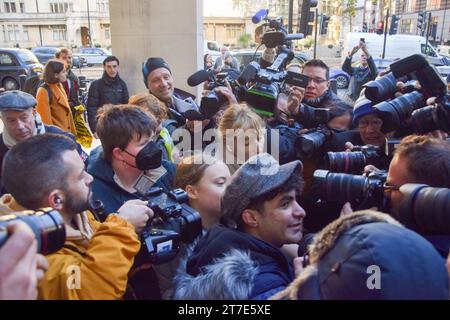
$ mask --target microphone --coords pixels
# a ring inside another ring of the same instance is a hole
[[[261,9],[253,16],[252,21],[254,24],[258,24],[264,19],[268,16],[269,12],[269,10],[267,9]]]
[[[211,75],[208,71],[203,70],[199,70],[188,78],[187,82],[190,87],[195,87],[210,79]]]

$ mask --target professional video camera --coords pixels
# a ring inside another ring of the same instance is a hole
[[[421,234],[432,235],[450,235],[450,189],[442,188],[433,188],[426,185],[412,184],[407,184],[400,187],[400,192],[405,196],[401,204],[398,220],[407,227]]]
[[[251,62],[242,73],[246,75],[244,80],[248,80],[244,84],[248,84],[249,88],[246,93],[245,97],[245,101],[258,112],[264,115],[272,116],[276,107],[278,97],[284,86],[289,85],[306,88],[309,81],[308,77],[301,74],[285,71],[285,68],[294,57],[294,53],[292,50],[292,41],[302,39],[304,34],[288,34],[283,25],[283,21],[281,18],[271,19],[267,19],[268,10],[262,9],[253,18],[253,23],[258,24],[262,19],[266,20],[262,27],[268,27],[268,31],[265,32],[262,38],[262,43],[268,48],[278,48],[278,55],[274,63],[269,67],[264,69],[256,62]]]
[[[232,89],[233,93],[238,99],[243,100],[246,89],[239,81],[244,83],[248,82],[243,78],[245,74],[240,75],[236,70],[232,69],[226,71],[222,72],[217,75],[210,71],[202,70],[196,72],[188,78],[188,86],[195,87],[205,82],[208,82],[207,88],[208,94],[201,99],[200,108],[199,112],[188,111],[185,115],[189,120],[200,120],[211,119],[219,110],[222,105],[227,101],[226,97],[221,94],[214,91],[215,88],[223,86],[225,88],[227,80]]]
[[[369,145],[365,146],[356,146],[352,148],[351,152],[328,152],[326,156],[327,167],[331,172],[338,173],[360,174],[363,173],[364,169],[367,165],[372,165],[378,168],[383,168],[387,166],[387,161],[390,157],[391,154],[387,154],[382,151],[380,147]]]
[[[180,189],[174,190],[167,194],[160,188],[148,187],[151,183],[143,176],[138,181],[134,187],[142,197],[143,200],[148,201],[148,206],[154,211],[154,218],[141,235],[141,239],[153,264],[160,264],[172,260],[178,253],[180,242],[186,243],[190,243],[200,235],[202,231],[201,217],[199,213],[186,204],[188,198],[187,193]]]
[[[367,176],[338,173],[334,173],[324,170],[318,170],[314,172],[313,192],[312,190],[313,198],[318,200],[332,203],[335,202],[341,203],[350,202],[355,210],[369,209],[375,207],[382,211],[386,206],[383,186],[386,181],[387,176],[387,172],[375,172],[371,173]]]
[[[450,131],[450,99],[447,93],[447,86],[435,68],[421,55],[416,54],[393,63],[389,68],[390,74],[366,85],[365,93],[366,97],[375,102],[380,102],[379,104],[374,107],[383,121],[382,132],[389,132],[403,128],[409,129],[411,133],[423,134],[436,130]],[[414,91],[387,102],[381,102],[381,101],[392,98],[397,90],[397,79],[409,75],[413,75],[420,83],[421,87],[420,92]],[[436,97],[436,105],[425,107],[425,101],[431,97]]]
[[[25,222],[31,229],[34,233],[38,246],[38,253],[45,255],[49,255],[58,251],[63,247],[66,239],[66,235],[64,221],[62,217],[58,211],[51,209],[43,209],[36,211],[27,211],[15,214],[8,215],[0,217],[0,249],[7,240],[9,236],[7,229],[7,225],[17,221]]]

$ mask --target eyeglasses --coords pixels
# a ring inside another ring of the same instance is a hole
[[[384,192],[388,192],[387,193],[394,191],[398,191],[400,188],[393,185],[391,185],[387,182],[383,184],[383,188]]]
[[[359,121],[358,123],[358,127],[362,128],[366,128],[370,126],[377,128],[381,128],[383,124],[383,121],[380,119],[374,119],[370,121]]]
[[[328,81],[329,80],[318,78],[311,78],[310,77],[309,82],[314,82],[314,83],[319,85],[323,83]]]

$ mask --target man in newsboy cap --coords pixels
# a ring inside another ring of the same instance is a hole
[[[233,175],[232,180],[222,197],[221,206],[223,225],[214,227],[200,240],[186,264],[186,270],[180,269],[175,281],[174,299],[202,299],[263,300],[287,287],[294,277],[295,270],[300,268],[298,259],[295,264],[280,251],[283,245],[301,242],[305,212],[295,199],[300,195],[303,184],[301,161],[296,161],[281,166],[270,154],[260,154],[251,158]]]
[[[5,91],[0,94],[0,117],[4,125],[2,134],[0,134],[0,166],[3,163],[3,159],[6,154],[13,146],[34,136],[47,133],[61,134],[69,137],[75,141],[75,137],[71,134],[67,133],[56,127],[44,125],[39,114],[34,108],[37,103],[36,99],[31,95],[27,93],[19,91]],[[78,151],[83,160],[86,160],[86,155],[78,144]],[[0,167],[0,179],[1,177],[1,166]]]

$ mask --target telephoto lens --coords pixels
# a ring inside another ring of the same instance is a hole
[[[316,170],[314,174],[313,189],[314,198],[327,202],[334,202],[338,203],[345,202],[351,202],[354,208],[360,210],[375,207],[380,209],[384,208],[384,194],[383,185],[386,180],[386,173],[372,173],[368,177],[360,175],[354,175],[339,173],[334,173],[324,170]]]
[[[393,74],[391,72],[377,80],[368,83],[364,85],[365,89],[365,94],[366,98],[375,103],[377,103],[388,100],[392,99],[394,97],[397,90],[397,80]]]
[[[386,133],[394,131],[406,123],[407,120],[410,119],[414,110],[421,108],[425,106],[425,102],[424,97],[420,92],[414,91],[387,102],[382,102],[374,106],[375,109],[380,118],[383,120],[383,125],[381,129],[384,133]]]
[[[444,188],[432,188],[427,185],[413,184],[407,184],[400,187],[400,192],[405,196],[400,206],[400,210],[398,219],[407,227],[421,234],[430,235],[450,235],[450,189]]]
[[[352,152],[328,152],[325,158],[326,158],[327,166],[330,171],[337,173],[342,173],[361,174],[364,172],[364,168],[368,165],[373,165],[376,167],[380,167],[381,161],[380,148],[378,147],[369,145],[361,147],[356,145],[352,150]]]
[[[58,251],[64,246],[66,235],[64,221],[62,217],[58,211],[51,209],[42,209],[38,211],[27,211],[20,213],[0,217],[0,247],[6,242],[9,236],[7,229],[7,225],[17,221],[24,221],[33,231],[38,244],[38,253],[45,255],[49,255]]]

